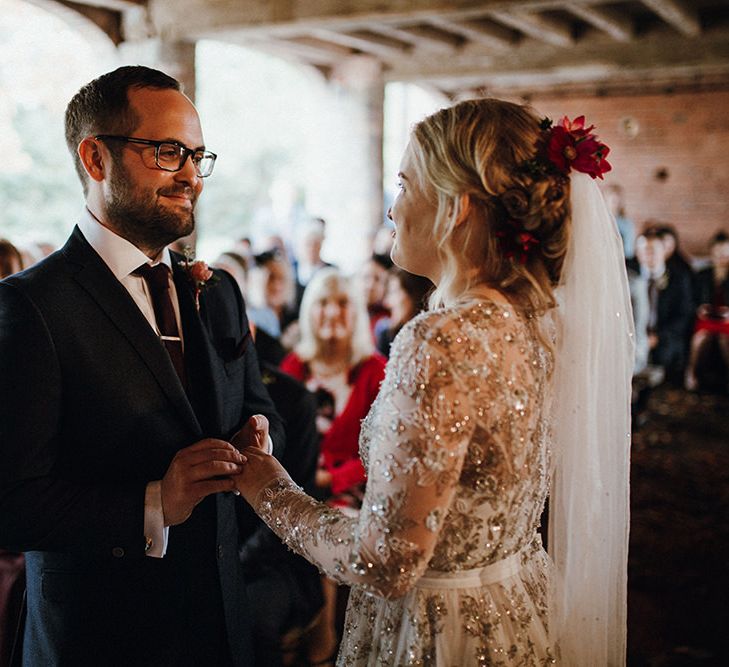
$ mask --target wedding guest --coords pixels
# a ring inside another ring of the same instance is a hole
[[[613,183],[605,186],[605,200],[616,222],[623,244],[624,251],[626,259],[632,259],[634,256],[634,248],[636,231],[634,222],[626,215],[624,199],[624,191],[621,185]]]
[[[705,364],[713,345],[717,347],[726,371],[729,370],[729,234],[721,230],[712,239],[710,245],[711,265],[698,273],[696,279],[697,296],[696,301],[697,308],[694,331],[691,341],[690,356],[685,379],[685,387],[693,392],[699,388],[699,377],[702,373],[701,363]]]
[[[295,305],[295,287],[291,265],[278,249],[263,252],[254,256],[254,264],[248,272],[248,288],[247,295],[249,299],[248,312],[256,326],[275,338],[280,338],[288,325],[296,319]]]
[[[388,255],[373,254],[365,262],[360,271],[361,287],[364,293],[369,319],[370,328],[373,334],[378,321],[389,316],[390,312],[384,303],[389,271],[392,266],[392,261]]]
[[[425,309],[428,296],[433,288],[432,282],[427,278],[410,273],[398,267],[393,267],[389,273],[384,304],[391,316],[380,319],[377,323],[374,331],[377,351],[389,358],[390,348],[393,340],[405,324],[419,313]]]
[[[295,258],[293,262],[296,284],[296,299],[295,303],[297,312],[300,307],[303,297],[304,290],[313,276],[318,270],[332,265],[323,260],[321,256],[322,247],[325,240],[326,228],[326,222],[321,218],[312,218],[300,226],[296,233]]]
[[[648,329],[649,361],[665,369],[667,379],[682,382],[685,365],[686,334],[693,317],[693,307],[692,288],[689,274],[684,271],[670,271],[666,265],[667,249],[662,238],[656,230],[649,229],[636,239],[636,257],[640,267],[640,271],[647,284],[649,306]]]
[[[244,256],[236,252],[234,249],[220,254],[212,265],[223,270],[232,275],[242,294],[246,296],[248,292],[248,263]]]
[[[23,593],[25,586],[25,577],[24,558],[22,554],[0,549],[0,667],[10,665],[13,654],[21,615]],[[21,255],[17,248],[8,240],[0,239],[0,280],[16,273],[23,268]]]
[[[24,268],[23,260],[20,251],[9,241],[4,239],[0,239],[0,279],[4,278],[20,271]]]
[[[633,340],[624,257],[617,228],[593,179],[609,171],[608,152],[582,116],[555,124],[518,105],[493,99],[467,100],[433,114],[414,126],[399,170],[400,190],[390,214],[397,230],[392,259],[404,269],[430,278],[436,286],[429,309],[405,325],[394,343],[382,388],[362,426],[360,448],[367,470],[367,489],[357,518],[318,502],[296,486],[276,460],[255,448],[246,448],[247,464],[236,477],[238,490],[284,542],[338,580],[352,586],[339,665],[549,665],[625,665],[630,429],[629,403]],[[548,492],[550,499],[550,559],[538,537],[539,520]]]
[[[384,376],[385,360],[374,349],[365,306],[354,279],[345,277],[335,268],[324,268],[316,273],[307,286],[302,303],[300,315],[301,340],[292,352],[282,362],[281,369],[303,383],[317,396],[318,408],[317,426],[320,434],[320,459],[316,477],[317,497],[353,516],[359,510],[364,492],[365,472],[359,457],[358,444],[362,419],[367,415]],[[335,623],[336,603],[336,586],[331,579],[324,579],[325,611],[316,634],[321,651],[309,659],[326,660],[336,649]]]

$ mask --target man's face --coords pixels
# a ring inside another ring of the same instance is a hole
[[[189,155],[180,172],[170,172],[159,169],[154,162],[155,147],[121,142],[118,146],[119,158],[112,161],[104,193],[107,219],[117,233],[144,250],[159,250],[173,241],[192,232],[195,224],[193,210],[204,183],[196,174]],[[128,94],[130,106],[140,120],[130,136],[158,141],[178,142],[192,149],[204,148],[203,137],[198,115],[192,103],[181,93],[175,90],[133,89]]]
[[[650,270],[660,268],[665,263],[666,253],[665,245],[661,239],[653,237],[647,238],[641,235],[636,242],[636,256],[640,264]]]

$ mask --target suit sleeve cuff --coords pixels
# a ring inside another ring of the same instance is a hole
[[[144,533],[147,546],[145,550],[145,555],[149,557],[161,558],[165,555],[167,547],[169,528],[164,526],[164,519],[162,507],[161,492],[161,481],[154,481],[147,484],[145,495],[144,528]]]

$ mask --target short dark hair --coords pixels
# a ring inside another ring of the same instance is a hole
[[[393,266],[393,262],[389,254],[385,254],[373,253],[370,257],[370,261],[371,261],[387,271],[389,271]]]
[[[5,239],[0,239],[0,279],[4,278],[12,274],[16,269],[13,265],[13,259],[17,262],[19,268],[23,269],[23,259],[19,250],[9,241]]]
[[[725,230],[720,230],[712,237],[710,243],[710,247],[713,247],[715,245],[727,242],[729,242],[729,235]]]
[[[134,88],[170,89],[182,91],[181,85],[177,80],[158,70],[139,65],[120,67],[95,79],[81,88],[70,101],[65,111],[65,136],[67,145],[73,157],[76,170],[82,183],[85,194],[87,190],[87,175],[77,152],[77,147],[85,136],[100,134],[130,134],[138,124],[139,120],[129,107],[128,90]]]

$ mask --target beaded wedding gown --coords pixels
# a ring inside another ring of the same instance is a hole
[[[553,358],[537,332],[536,320],[520,308],[490,301],[474,301],[423,313],[406,325],[395,340],[381,390],[361,428],[360,451],[368,476],[365,498],[359,518],[351,518],[308,497],[289,480],[278,478],[260,492],[255,504],[260,515],[290,547],[316,564],[326,575],[352,587],[337,665],[434,665],[452,667],[472,665],[552,665],[558,653],[547,635],[547,600],[551,565],[537,532],[549,484],[550,428],[546,399]]]

